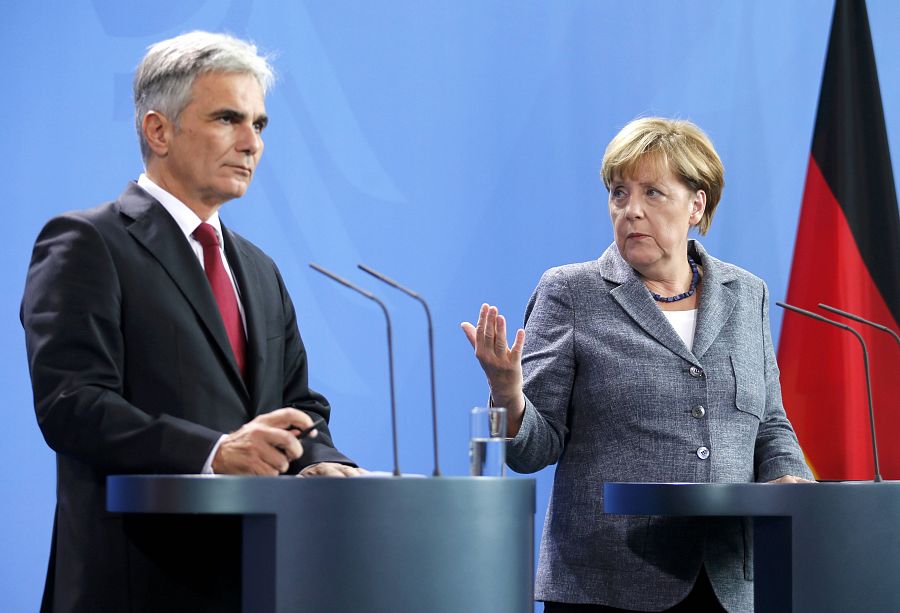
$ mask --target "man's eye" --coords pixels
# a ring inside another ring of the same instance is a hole
[[[261,122],[255,122],[253,125],[255,132],[259,134],[262,133],[264,128],[265,128],[265,124]]]

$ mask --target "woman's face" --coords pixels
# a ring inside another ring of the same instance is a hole
[[[655,163],[651,160],[645,160],[639,163],[630,177],[614,176],[610,185],[609,208],[617,246],[624,259],[643,276],[656,275],[663,277],[680,269],[686,261],[688,229],[699,222],[705,209],[706,195],[702,190],[692,191],[664,165]]]

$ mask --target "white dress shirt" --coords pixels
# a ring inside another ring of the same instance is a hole
[[[201,265],[205,270],[202,244],[193,237],[193,233],[203,221],[186,205],[164,189],[153,182],[146,174],[142,173],[139,177],[137,182],[138,186],[155,198],[177,223]],[[221,224],[217,211],[207,221],[215,230],[219,243],[220,256],[226,272],[235,291],[242,322],[246,335],[246,321],[239,288],[225,254]]]
[[[692,350],[696,327],[697,309],[682,311],[662,311],[673,328],[682,340],[688,349]]]
[[[186,205],[177,198],[155,183],[143,172],[139,177],[136,184],[158,201],[177,223],[191,248],[197,257],[200,264],[204,269],[203,246],[191,235],[203,221]],[[226,272],[234,288],[243,326],[246,334],[246,323],[244,309],[240,299],[241,295],[232,271],[225,255],[221,224],[217,211],[206,222],[215,229],[219,242],[220,256]],[[201,474],[214,474],[212,467],[212,462],[218,449],[226,435],[222,435],[215,444],[207,458],[202,469]]]

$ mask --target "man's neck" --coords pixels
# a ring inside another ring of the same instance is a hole
[[[197,215],[204,222],[208,220],[212,215],[216,213],[223,203],[208,204],[204,202],[200,199],[187,194],[180,188],[179,183],[171,178],[167,173],[163,172],[151,162],[146,165],[145,173],[149,179],[159,187],[175,197]]]

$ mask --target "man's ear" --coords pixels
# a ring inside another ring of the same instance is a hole
[[[142,132],[146,141],[153,152],[157,157],[165,157],[168,153],[170,141],[173,131],[173,125],[167,117],[157,111],[150,110],[146,113],[142,121]]]

